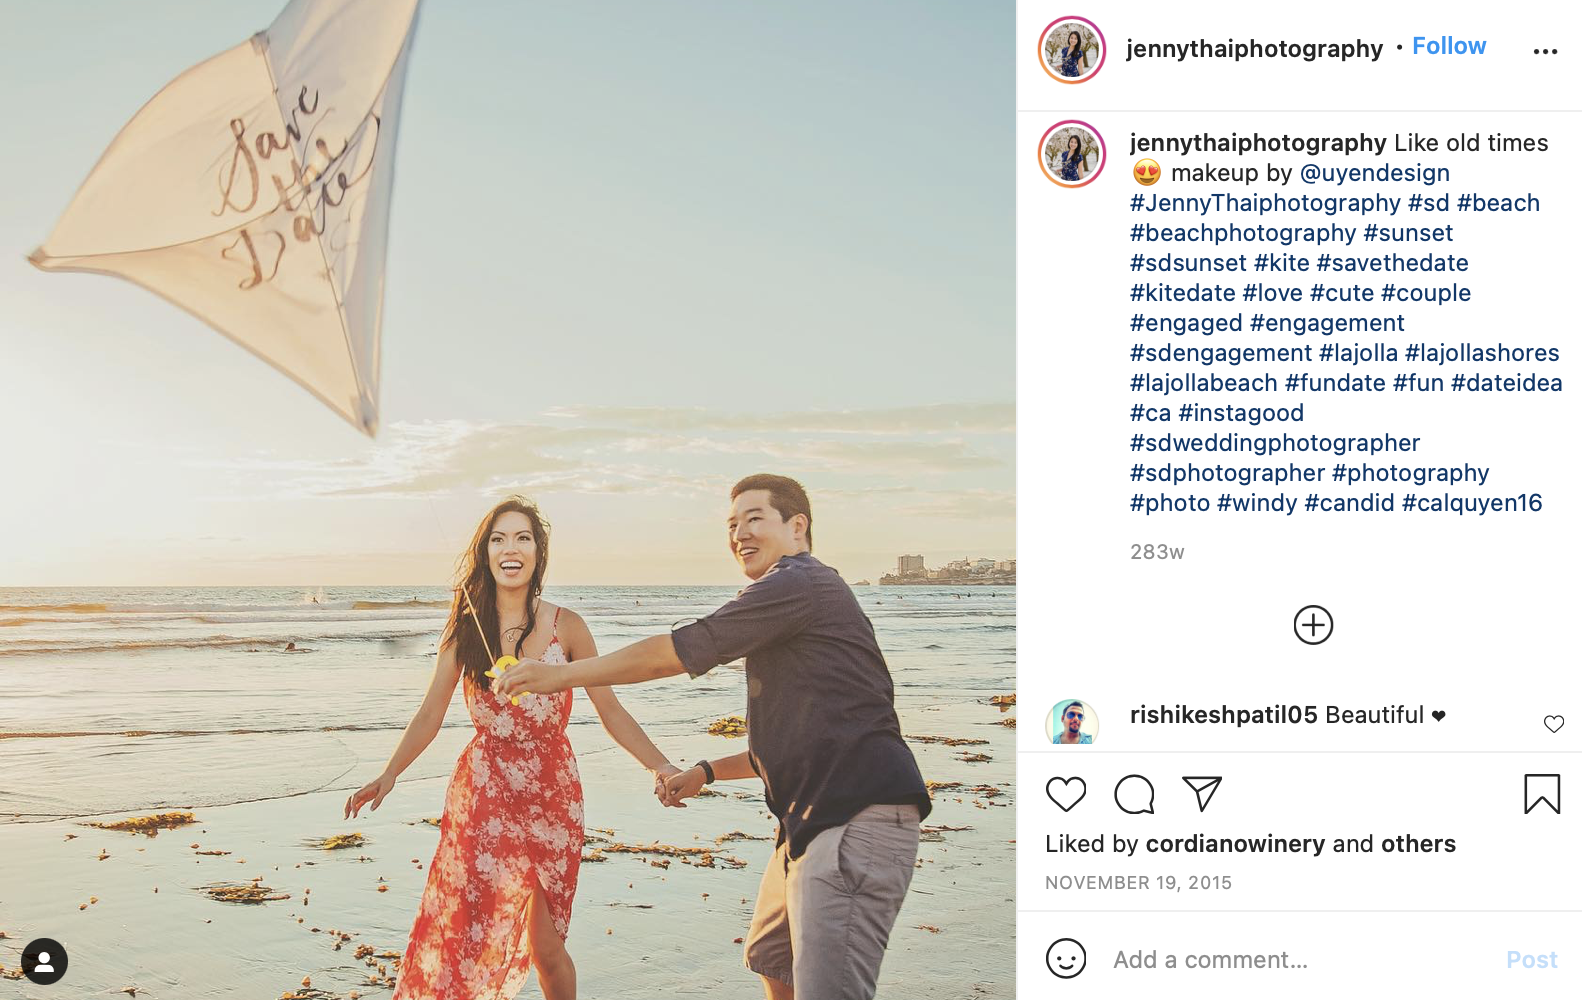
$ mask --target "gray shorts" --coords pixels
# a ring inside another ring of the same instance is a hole
[[[859,813],[846,824],[819,832],[801,857],[788,861],[788,846],[782,842],[771,859],[762,880],[745,949],[745,965],[755,973],[794,986],[797,1000],[872,1000],[885,948],[913,875],[919,845],[920,819],[916,805],[873,805]]]

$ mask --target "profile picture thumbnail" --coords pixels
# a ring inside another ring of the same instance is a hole
[[[1040,164],[1045,174],[1052,182],[1064,187],[1079,187],[1090,183],[1103,169],[1106,153],[1102,138],[1096,130],[1085,122],[1073,120],[1056,123],[1040,139]]]
[[[1046,719],[1046,734],[1052,743],[1069,745],[1090,744],[1095,742],[1099,729],[1098,717],[1090,704],[1078,699],[1071,699],[1057,704]]]
[[[1045,72],[1056,81],[1063,83],[1080,83],[1092,78],[1102,66],[1105,56],[1105,42],[1102,34],[1094,23],[1084,18],[1067,16],[1056,20],[1046,27],[1039,40],[1040,59]]]

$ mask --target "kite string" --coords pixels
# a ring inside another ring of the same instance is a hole
[[[482,628],[481,621],[471,600],[464,580],[457,589],[461,592],[470,616],[474,623],[484,647],[486,655],[492,664],[496,659],[492,653],[489,641]],[[444,529],[430,496],[425,493],[424,498],[428,509],[435,523],[441,538],[444,538]]]

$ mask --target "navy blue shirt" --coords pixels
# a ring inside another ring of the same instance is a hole
[[[711,615],[673,631],[674,648],[689,674],[696,676],[745,656],[748,693],[747,723],[750,761],[764,782],[768,807],[780,821],[780,839],[788,842],[790,858],[799,857],[818,832],[845,823],[867,806],[877,804],[916,804],[924,817],[932,807],[914,756],[902,737],[894,705],[894,687],[871,625],[850,588],[836,572],[807,553],[782,557],[771,570]]]

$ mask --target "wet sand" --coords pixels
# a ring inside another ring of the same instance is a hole
[[[149,836],[90,828],[84,819],[0,825],[0,964],[14,971],[24,942],[43,935],[62,942],[71,962],[64,983],[50,987],[6,981],[6,992],[38,1000],[135,990],[155,1000],[276,997],[301,990],[303,977],[332,996],[388,997],[389,988],[368,982],[381,962],[394,977],[397,962],[355,958],[359,946],[402,954],[439,831],[422,820],[439,816],[450,765],[471,731],[447,728],[377,812],[343,822],[342,804],[350,791],[376,774],[394,741],[390,732],[337,733],[359,761],[344,778],[313,792],[232,805],[193,808],[198,824]],[[605,860],[583,864],[568,946],[578,966],[582,996],[644,999],[663,994],[757,996],[757,980],[741,966],[741,944],[774,829],[755,782],[720,782],[721,795],[693,801],[687,810],[662,809],[651,797],[646,774],[592,728],[574,734],[591,836],[585,855],[598,850]],[[878,995],[899,998],[1012,997],[1015,989],[1009,957],[1013,931],[1013,732],[985,693],[978,702],[918,706],[901,713],[907,734],[988,741],[966,745],[921,741],[911,743],[927,779],[948,784],[937,792],[912,890],[891,940]],[[707,735],[700,726],[696,735],[666,737],[664,747],[678,762],[738,752],[745,741]],[[746,867],[694,865],[677,858],[609,848],[657,843],[741,859]],[[216,882],[254,883],[286,898],[254,904],[217,902],[200,889]],[[173,772],[165,797],[141,810],[92,818],[111,821],[181,805],[181,772]],[[359,847],[325,852],[304,841],[355,832],[367,838]],[[205,787],[224,779],[208,773]]]

